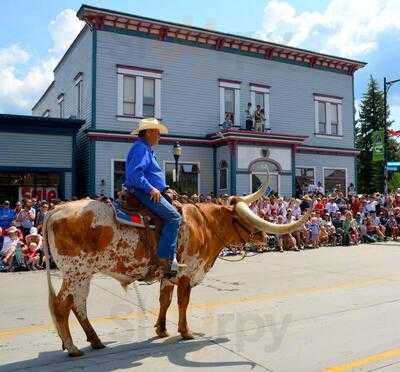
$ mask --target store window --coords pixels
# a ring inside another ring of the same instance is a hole
[[[220,163],[219,168],[219,189],[222,190],[226,190],[228,187],[228,163],[224,160],[223,159]]]
[[[324,168],[324,188],[325,194],[327,194],[331,193],[335,190],[339,192],[343,192],[345,195],[347,190],[346,185],[346,169],[336,169]]]
[[[0,172],[0,200],[10,200],[13,204],[18,200],[35,197],[39,200],[46,200],[50,201],[59,198],[60,177],[60,173],[39,172],[35,173],[31,172]]]
[[[174,182],[175,178],[174,176],[175,172],[175,163],[171,162],[166,162],[165,165],[166,182],[171,188],[175,189],[178,193],[190,195],[197,194],[199,193],[199,167],[197,163],[178,163],[178,172],[179,173],[178,182]]]
[[[258,190],[265,179],[269,175],[270,179],[269,184],[272,193],[279,193],[279,169],[276,164],[269,161],[257,161],[250,166],[251,178],[251,189],[253,193]]]
[[[315,179],[314,168],[299,167],[297,168],[296,169],[295,175],[296,181],[296,194],[302,194],[306,193],[307,189],[307,187],[311,184],[315,184]]]

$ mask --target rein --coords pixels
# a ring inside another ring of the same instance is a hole
[[[233,259],[229,259],[224,257],[220,255],[221,251],[218,255],[217,258],[218,258],[225,261],[232,262],[239,262],[243,260],[247,257],[250,257],[261,253],[259,253],[248,255],[248,252],[245,250],[243,250],[239,258]],[[238,225],[243,229],[248,232],[249,236],[252,237],[254,236],[255,232],[250,231],[247,227],[241,224],[240,221],[235,218],[233,218],[233,224]],[[242,242],[242,243],[246,244],[247,242],[241,235],[239,230],[236,226],[235,230],[239,237]],[[222,244],[226,247],[225,242],[225,240],[221,238],[215,230],[213,232],[214,234]],[[206,215],[198,205],[194,204],[199,212],[206,218]]]

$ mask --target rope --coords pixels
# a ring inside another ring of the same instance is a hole
[[[244,260],[246,257],[246,253],[247,253],[246,251],[242,251],[242,252],[239,258],[231,259],[229,259],[224,256],[219,255],[218,258],[225,261],[232,262],[238,262]]]
[[[140,293],[138,289],[137,284],[135,281],[133,284],[135,292],[136,292],[136,296],[138,301],[138,306],[142,311],[142,312],[146,313],[147,311],[144,306]]]
[[[265,252],[249,252],[245,250],[243,250],[239,258],[231,259],[227,258],[224,256],[219,255],[218,258],[225,261],[232,262],[239,262],[245,259],[245,258],[252,257],[263,253]],[[251,253],[253,254],[250,254]]]

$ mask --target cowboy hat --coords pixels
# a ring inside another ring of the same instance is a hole
[[[8,234],[17,233],[18,231],[18,229],[14,226],[12,226],[8,228],[7,231]]]
[[[153,129],[160,130],[158,131],[162,134],[166,134],[169,132],[168,131],[167,127],[158,120],[155,118],[144,118],[139,121],[139,123],[138,127],[131,132],[131,134],[137,134],[142,131],[144,130]]]

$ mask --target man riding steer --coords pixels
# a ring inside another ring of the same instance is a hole
[[[61,204],[46,214],[43,226],[43,244],[46,257],[50,312],[57,331],[62,341],[62,346],[72,356],[83,355],[74,344],[70,332],[68,318],[72,310],[83,329],[93,349],[104,347],[88,318],[86,304],[92,277],[99,272],[119,281],[124,288],[136,281],[160,281],[159,313],[155,326],[158,337],[167,337],[166,317],[172,298],[173,290],[176,285],[179,312],[178,331],[184,339],[192,339],[193,335],[188,325],[186,314],[190,299],[191,289],[201,283],[207,273],[211,269],[222,249],[226,246],[249,242],[265,242],[265,234],[284,234],[299,230],[309,218],[310,212],[306,213],[300,220],[281,225],[268,222],[253,213],[249,206],[264,195],[268,187],[268,177],[257,192],[246,196],[231,196],[225,205],[210,203],[181,204],[182,221],[176,250],[177,230],[181,220],[160,194],[165,187],[160,169],[150,148],[157,142],[162,126],[154,121],[143,121],[139,126],[141,134],[128,157],[127,186],[134,189],[136,197],[166,220],[160,239],[158,230],[145,228],[141,225],[128,225],[119,221],[112,206],[106,203],[88,198]],[[176,275],[167,278],[159,264],[160,256],[169,263],[175,258],[175,250],[178,260],[187,267],[177,271]],[[62,285],[57,295],[52,284],[49,267],[49,249],[62,277]],[[168,218],[174,219],[172,224]]]
[[[164,134],[168,133],[167,127],[154,118],[141,119],[138,127],[133,133],[137,134],[139,138],[132,146],[127,157],[126,166],[125,187],[145,206],[156,215],[161,218],[163,225],[159,239],[157,253],[160,259],[159,261],[167,275],[171,275],[175,273],[186,266],[177,262],[176,255],[176,251],[179,229],[181,222],[181,216],[177,211],[170,203],[163,194],[167,188],[164,175],[158,163],[151,147],[157,145],[160,139],[160,133]]]

